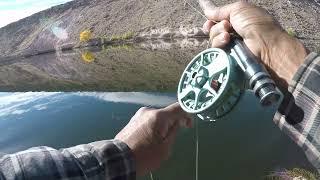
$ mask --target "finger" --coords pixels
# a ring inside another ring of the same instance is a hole
[[[175,103],[174,103],[160,110],[160,111],[168,113],[177,114],[177,113],[180,114],[184,113],[184,112],[179,103],[177,102]]]
[[[178,121],[181,128],[192,128],[193,126],[192,119],[191,118],[187,118],[187,119],[180,120],[176,120]]]
[[[229,42],[230,40],[230,34],[226,32],[224,32],[215,37],[211,39],[211,41],[212,47],[219,48],[225,47]]]
[[[155,126],[156,127],[155,130],[157,136],[161,138],[157,138],[160,139],[165,140],[172,132],[173,130],[176,131],[180,128],[186,125],[186,122],[189,120],[184,119],[180,119],[169,117],[165,118],[167,119],[162,119],[162,117],[160,122],[159,120]]]
[[[191,117],[187,122],[187,128],[192,128],[193,126],[193,121]]]
[[[144,113],[148,111],[153,110],[153,108],[147,107],[141,107],[137,112],[136,110],[135,116],[139,116]]]
[[[203,25],[203,31],[205,34],[209,34],[210,30],[215,23],[213,21],[207,20]]]
[[[205,11],[207,9],[215,8],[216,7],[214,3],[210,0],[198,0],[200,6],[203,11]]]
[[[203,8],[205,14],[208,19],[214,21],[221,21],[225,19],[228,20],[230,19],[230,15],[231,13],[236,11],[236,10],[248,5],[247,3],[243,1],[239,1],[234,3],[219,7],[215,7],[214,5],[208,5]]]
[[[179,119],[190,119],[190,117],[188,113],[183,110],[178,102],[175,103],[170,105],[165,108],[161,109],[161,111],[163,114],[168,115],[174,118]]]
[[[190,124],[189,121],[191,121],[191,118],[189,114],[182,109],[178,102],[175,103],[170,105],[164,108],[159,110],[159,114],[164,118],[166,119],[170,119],[169,126],[172,126],[173,124],[177,123],[183,127],[189,127],[186,125]]]
[[[229,22],[230,21],[224,20],[211,27],[210,32],[210,38],[213,38],[224,32],[229,32],[231,30],[231,26]]]
[[[168,143],[169,145],[169,146],[173,144],[177,133],[179,129],[179,124],[177,123],[175,123],[169,130],[167,135],[164,139],[164,141]]]
[[[165,157],[164,155],[165,160],[168,159],[171,153],[172,145],[174,144],[177,134],[179,127],[176,123],[175,125],[171,127],[167,135],[163,140],[164,153]]]

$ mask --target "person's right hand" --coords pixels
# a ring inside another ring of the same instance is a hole
[[[246,45],[253,53],[256,56],[262,60],[272,72],[269,72],[278,79],[283,79],[288,83],[292,78],[294,74],[302,63],[307,54],[306,50],[302,43],[297,39],[288,35],[272,17],[267,11],[249,3],[241,1],[221,7],[213,7],[211,3],[207,0],[203,0],[206,6],[203,6],[205,14],[209,20],[204,24],[203,29],[210,34],[211,42],[213,47],[224,47],[230,40],[230,32],[235,31],[242,37]]]

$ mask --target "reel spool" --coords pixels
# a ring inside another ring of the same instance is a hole
[[[198,54],[188,65],[184,71],[180,80],[178,88],[178,100],[183,110],[189,113],[197,115],[200,119],[208,121],[214,121],[230,112],[237,103],[244,91],[245,80],[241,69],[233,56],[229,53],[227,54],[224,50],[217,48],[210,48]]]

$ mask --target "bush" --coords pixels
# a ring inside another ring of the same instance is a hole
[[[123,40],[127,40],[133,38],[135,34],[133,34],[135,33],[130,31],[128,32],[127,32],[121,35],[112,35],[110,39],[112,41]]]
[[[296,33],[295,32],[292,28],[289,28],[286,30],[289,35],[293,37],[296,37]]]
[[[85,30],[81,32],[80,35],[80,42],[85,42],[89,41],[92,37],[92,34],[90,30]]]

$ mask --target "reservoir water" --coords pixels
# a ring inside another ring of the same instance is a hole
[[[176,101],[176,89],[180,75],[187,64],[202,48],[187,49],[175,46],[123,46],[108,47],[57,53],[0,61],[0,91],[7,91],[0,94],[0,153],[12,153],[35,146],[48,146],[56,148],[62,148],[104,139],[112,139],[141,106],[160,107],[165,106]],[[301,149],[290,139],[277,128],[272,119],[277,107],[262,108],[257,99],[248,91],[233,111],[225,117],[216,122],[207,122],[199,121],[199,179],[208,179],[231,180],[238,179],[253,180],[262,179],[271,173],[285,169],[291,169],[297,167],[314,171]],[[196,180],[195,161],[195,128],[181,130],[176,141],[170,159],[164,163],[160,169],[152,173],[154,179],[160,180],[169,179]],[[149,175],[138,179],[150,179]]]

